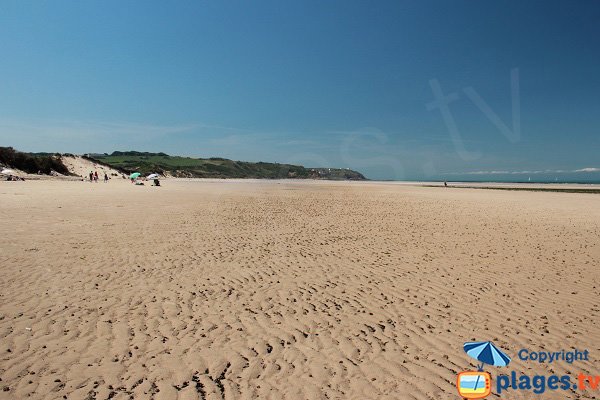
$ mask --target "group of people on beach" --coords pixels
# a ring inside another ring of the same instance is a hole
[[[6,181],[25,181],[25,178],[14,175],[9,175],[6,177]]]
[[[95,182],[93,183],[98,183],[99,179],[98,172],[96,171],[90,171],[89,175],[89,179],[90,183]],[[108,183],[109,178],[106,172],[104,172],[104,183]]]

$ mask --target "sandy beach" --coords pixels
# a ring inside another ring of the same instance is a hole
[[[164,180],[163,187],[136,187],[119,178],[107,183],[52,181],[0,182],[0,399],[457,399],[456,374],[477,365],[462,349],[464,341],[491,340],[513,358],[510,369],[488,368],[489,373],[547,374],[600,375],[600,194],[521,192],[414,186],[361,182],[207,180],[193,181]],[[519,349],[555,351],[587,348],[590,360],[548,364],[518,359]],[[599,398],[600,391],[569,390],[545,392],[543,399]],[[534,398],[530,391],[506,391],[511,399]]]

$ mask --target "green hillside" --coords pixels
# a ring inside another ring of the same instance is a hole
[[[359,180],[366,179],[363,175],[355,171],[345,169],[325,168],[306,168],[302,166],[286,164],[258,162],[257,163],[237,161],[221,158],[210,158],[206,159],[175,156],[171,156],[164,153],[151,153],[131,151],[125,152],[116,151],[111,154],[91,154],[86,157],[127,173],[138,172],[145,174],[151,173],[168,174],[179,177],[214,178],[247,178],[270,179],[298,178],[303,179]]]

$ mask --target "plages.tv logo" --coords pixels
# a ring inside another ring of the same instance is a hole
[[[499,367],[506,366],[510,363],[511,359],[490,341],[482,342],[466,342],[463,347],[465,352],[471,357],[478,361],[478,371],[464,371],[459,373],[457,377],[457,387],[459,395],[466,399],[483,399],[491,394],[492,379],[490,374],[482,370],[485,364]]]

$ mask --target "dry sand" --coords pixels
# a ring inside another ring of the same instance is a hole
[[[107,184],[80,182],[0,182],[0,389],[0,399],[456,399],[455,374],[476,365],[462,350],[463,341],[492,340],[514,358],[509,368],[487,368],[492,373],[560,374],[585,372],[600,375],[600,273],[600,195],[454,189],[363,183],[225,181],[186,182],[168,179],[162,187],[136,187],[116,179]],[[522,348],[536,350],[589,349],[590,361],[540,364],[518,360],[516,352]],[[543,399],[599,398],[600,392],[560,391],[544,393]],[[536,397],[531,392],[510,391],[507,396],[516,400]]]
[[[105,172],[112,177],[116,176],[120,177],[124,174],[115,169],[78,156],[71,157],[67,156],[63,156],[61,160],[68,169],[72,173],[87,180],[89,175],[90,171],[98,172],[100,181],[102,180]]]

